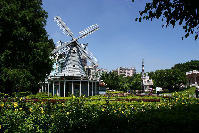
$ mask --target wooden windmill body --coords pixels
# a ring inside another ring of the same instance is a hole
[[[93,25],[81,32],[79,37],[75,38],[70,30],[58,15],[54,19],[57,23],[59,27],[63,30],[64,34],[71,37],[73,39],[69,42],[66,42],[64,43],[60,41],[59,46],[55,49],[52,52],[56,61],[55,62],[56,66],[55,64],[54,72],[53,70],[50,75],[63,76],[83,77],[89,77],[88,73],[87,73],[85,68],[90,68],[88,67],[87,66],[87,61],[89,61],[93,69],[94,69],[98,66],[97,61],[97,60],[90,52],[86,50],[87,45],[85,44],[81,44],[77,41],[81,38],[83,38],[90,34],[99,29],[99,27],[96,23],[96,25]]]

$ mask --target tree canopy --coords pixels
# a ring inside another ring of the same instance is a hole
[[[150,79],[152,79],[154,84],[153,83],[153,88],[157,87],[161,87],[164,89],[162,90],[167,90],[171,92],[176,91],[177,91],[182,88],[182,86],[186,84],[186,72],[193,70],[199,70],[199,61],[197,60],[191,60],[191,61],[183,63],[175,64],[171,69],[167,69],[157,70],[153,72],[150,72],[149,75]],[[106,84],[109,89],[112,89],[122,91],[135,90],[139,90],[143,89],[141,87],[142,80],[141,79],[141,74],[135,74],[131,77],[126,77],[119,75],[118,76],[116,72],[111,72],[107,73],[103,73],[102,77],[101,78]]]
[[[0,0],[0,92],[4,92],[9,93],[16,91],[24,91],[28,90],[37,91],[36,89],[38,86],[38,82],[44,79],[46,75],[51,71],[52,61],[49,57],[51,52],[54,47],[53,40],[49,39],[46,31],[44,27],[46,24],[47,12],[44,11],[42,7],[42,0]]]
[[[199,61],[197,60],[193,60],[189,61],[185,63],[180,63],[173,66],[172,69],[178,69],[182,72],[185,73],[189,71],[195,70],[199,70]]]
[[[193,34],[195,37],[195,41],[198,37],[199,31],[199,25],[198,27],[199,22],[199,18],[198,9],[199,8],[198,1],[196,0],[153,0],[150,2],[146,3],[145,8],[144,10],[139,12],[140,16],[139,18],[136,18],[136,22],[137,21],[141,22],[142,18],[144,20],[150,20],[152,21],[154,19],[161,19],[162,21],[166,21],[166,24],[162,26],[166,26],[172,25],[174,28],[176,24],[177,24],[181,25],[185,32],[185,36],[181,38],[183,39],[184,37],[186,38],[191,34]],[[133,0],[132,0],[133,2],[135,1]]]
[[[158,70],[154,72],[150,72],[149,74],[150,78],[152,78],[154,83],[154,87],[161,87],[170,91],[175,91],[180,89],[182,85],[185,85],[186,83],[186,72],[193,70],[199,70],[199,61],[197,60],[191,60],[191,61],[183,63],[175,64],[171,69],[159,70]]]
[[[109,89],[121,91],[136,90],[140,90],[141,88],[141,76],[140,74],[136,74],[131,77],[124,77],[123,75],[119,75],[115,72],[111,72],[107,73],[103,73],[101,77],[102,81],[106,83],[107,87],[109,87]]]
[[[158,70],[154,72],[149,73],[151,79],[152,77],[154,84],[154,88],[157,87],[161,87],[165,90],[168,90],[172,92],[172,91],[176,91],[180,89],[182,85],[186,84],[186,77],[185,73],[184,73],[178,69],[167,69],[163,70]]]

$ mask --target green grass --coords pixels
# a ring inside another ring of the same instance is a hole
[[[190,88],[189,88],[179,92],[180,93],[186,93],[191,94],[195,94],[195,91],[196,87],[192,87]]]
[[[175,96],[177,94],[178,95],[182,95],[184,97],[191,98],[189,97],[194,97],[195,93],[195,89],[197,89],[195,87],[191,87],[189,88],[181,91],[175,92],[170,93],[173,95],[171,96]]]
[[[196,87],[190,87],[190,88],[179,91],[178,92],[180,94],[187,94],[187,93],[191,95],[195,94],[195,91]],[[175,94],[176,92],[172,92],[170,93],[161,93],[164,94]]]

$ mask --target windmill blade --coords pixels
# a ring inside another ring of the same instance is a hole
[[[74,41],[69,41],[71,42],[64,43],[60,46],[52,51],[51,53],[54,54],[65,47],[68,47],[66,46],[70,44]]]
[[[85,49],[81,47],[80,44],[77,43],[77,45],[83,55],[88,59],[91,64],[92,62],[92,65],[97,66],[98,66],[97,61],[98,60],[94,57],[90,55],[89,56],[89,52],[85,50],[83,50]]]
[[[63,32],[65,35],[73,37],[71,38],[74,39],[73,33],[71,31],[62,20],[61,17],[57,16],[55,18],[54,16],[54,21],[58,22],[57,23],[57,24]]]
[[[88,54],[88,56],[89,54],[92,59],[93,60],[95,60],[93,61],[97,63],[98,62],[97,58],[95,58],[91,52],[87,50]]]
[[[87,35],[91,34],[96,31],[99,30],[99,26],[97,24],[93,25],[87,28],[80,32],[79,31],[80,37],[76,38],[78,39],[86,37]]]

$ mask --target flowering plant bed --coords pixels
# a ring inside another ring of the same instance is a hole
[[[117,97],[110,99],[106,97],[98,96],[98,100],[92,100],[92,97],[87,98],[83,97],[77,98],[76,97],[65,99],[37,99],[15,98],[0,99],[0,132],[122,132],[152,132],[156,131],[165,132],[177,132],[182,131],[191,132],[195,130],[199,121],[199,117],[198,113],[199,107],[198,103],[199,103],[198,99],[193,98],[189,98],[184,95],[176,93],[171,99],[164,98],[160,100],[159,97],[152,99],[151,97],[147,98],[143,97],[139,98],[137,97],[133,98],[127,97]],[[149,101],[154,100],[155,102]],[[127,101],[130,100],[131,102]]]
[[[145,98],[139,99],[135,98],[125,99],[121,99],[119,98],[115,100],[120,101],[127,101],[132,102],[130,101],[135,101],[142,102],[140,101],[147,102],[160,102],[160,99],[143,99]]]

